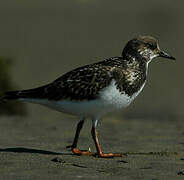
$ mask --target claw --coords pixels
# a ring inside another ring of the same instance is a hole
[[[84,155],[91,156],[95,156],[96,154],[97,153],[93,153],[85,150],[78,150],[77,148],[73,148],[72,151],[74,155],[80,155],[78,156]]]
[[[91,152],[91,148],[89,146],[88,151]]]
[[[110,158],[119,157],[123,157],[123,155],[121,154],[105,153],[101,153],[103,154],[97,154],[97,157],[100,158]]]

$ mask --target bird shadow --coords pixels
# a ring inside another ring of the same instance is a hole
[[[30,153],[35,154],[50,155],[72,155],[71,153],[67,153],[57,152],[50,151],[38,149],[27,148],[21,147],[16,147],[12,148],[0,148],[0,152],[6,152],[21,153]]]

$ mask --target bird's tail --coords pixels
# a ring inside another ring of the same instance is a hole
[[[0,101],[5,102],[9,100],[16,100],[23,97],[24,95],[21,93],[24,91],[8,91],[10,92],[5,92],[0,99]]]
[[[44,95],[43,90],[44,92],[44,87],[46,86],[43,86],[38,88],[26,90],[14,91],[5,92],[0,98],[0,102],[5,102],[11,100],[18,100],[22,99],[37,98],[42,97]]]

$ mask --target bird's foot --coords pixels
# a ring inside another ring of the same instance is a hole
[[[89,150],[80,150],[75,147],[71,145],[67,146],[66,148],[71,150],[72,151],[74,155],[81,155],[94,156],[96,155],[96,153],[92,153],[89,147]]]
[[[91,151],[89,147],[89,150],[80,150],[75,147],[74,148],[71,144],[70,146],[67,146],[66,148],[71,150],[75,156],[76,155],[82,156],[80,155],[93,156],[99,158],[112,158],[117,157],[121,157],[125,156],[123,154],[115,153],[98,153],[100,154],[92,152]]]
[[[77,148],[73,148],[71,149],[74,155],[81,155],[94,156],[97,154],[95,153],[93,153],[89,151],[83,150],[78,150]]]
[[[101,158],[110,158],[119,157],[123,157],[123,155],[122,154],[114,153],[99,153],[101,154],[96,154],[96,157]]]

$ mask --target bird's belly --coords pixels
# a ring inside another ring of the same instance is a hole
[[[63,112],[78,115],[85,116],[100,117],[107,113],[119,110],[124,108],[128,106],[135,98],[141,91],[144,86],[145,85],[142,86],[138,92],[131,96],[129,96],[123,92],[120,92],[115,83],[115,79],[114,81],[113,79],[109,86],[105,88],[99,92],[99,96],[96,99],[87,101],[88,100],[80,101],[63,100],[56,102],[52,102],[52,104],[48,105],[50,107]]]
[[[99,118],[105,114],[111,112],[112,112],[125,107],[129,105],[130,101],[127,96],[122,95],[120,96],[116,96],[109,98],[111,97],[104,99],[106,98],[99,98],[94,100],[76,101],[66,100],[54,101],[39,99],[27,99],[24,101],[32,103],[39,104],[43,105],[55,110],[66,113],[81,116],[90,117]]]
[[[135,98],[141,91],[144,85],[141,87],[139,91],[132,96],[129,96],[123,92],[120,92],[117,88],[114,80],[113,79],[109,86],[105,88],[99,92],[99,96],[96,99],[92,100],[85,100],[81,101],[67,100],[54,101],[39,99],[24,99],[25,101],[38,104],[44,105],[55,110],[66,113],[82,116],[99,118],[104,115],[104,114],[122,109],[128,106]]]
[[[130,102],[131,101],[126,98],[128,97],[121,96],[121,98],[111,99],[111,101],[102,99],[99,98],[99,99],[87,101],[82,101],[78,102],[74,101],[70,101],[64,100],[59,102],[55,102],[55,104],[51,105],[53,108],[63,112],[77,115],[95,117],[100,117],[107,113],[112,112],[119,109],[124,108],[128,106]]]
[[[112,112],[119,109],[127,106],[129,102],[125,102],[126,100],[125,98],[122,102],[118,99],[112,99],[114,100],[110,102],[106,100],[100,99],[93,100],[87,101],[75,101],[67,100],[55,101],[51,101],[39,99],[36,100],[25,100],[28,102],[39,104],[43,105],[55,110],[62,112],[80,116],[93,117],[100,117],[109,112]]]

